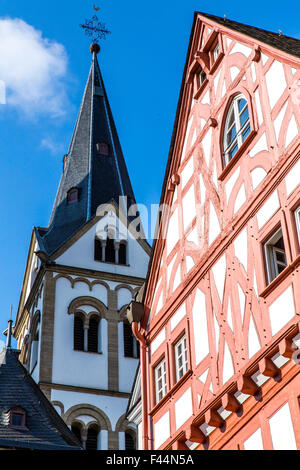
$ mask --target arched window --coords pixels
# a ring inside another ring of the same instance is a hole
[[[93,424],[89,426],[87,434],[86,446],[86,450],[97,450],[98,446],[98,439],[99,429],[98,425],[94,424]]]
[[[97,153],[101,155],[108,156],[109,154],[109,145],[105,142],[101,142],[96,144],[97,152]]]
[[[122,241],[120,242],[119,251],[119,264],[127,265],[127,255],[126,251],[127,246],[126,245],[126,241]]]
[[[105,249],[105,261],[115,263],[115,251],[114,240],[109,237],[107,237]]]
[[[84,330],[83,319],[78,315],[74,315],[74,350],[80,351],[84,351]]]
[[[135,442],[133,437],[130,432],[125,432],[125,450],[134,450],[135,448]]]
[[[88,351],[91,352],[98,352],[98,342],[99,322],[99,318],[96,316],[92,316],[90,319],[89,323],[88,336]]]
[[[71,429],[73,433],[82,444],[82,428],[81,424],[75,421],[75,422],[72,423],[71,428]]]
[[[239,95],[235,96],[230,106],[226,119],[224,131],[224,152],[225,164],[227,165],[234,156],[243,143],[246,139],[250,133],[250,126],[248,104],[246,100],[240,93]]]
[[[124,355],[125,357],[138,358],[139,356],[139,346],[137,341],[132,332],[132,328],[127,320],[126,319],[123,323],[123,329],[124,351]]]

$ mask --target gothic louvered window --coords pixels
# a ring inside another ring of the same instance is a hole
[[[109,145],[105,142],[101,142],[96,144],[97,152],[100,155],[108,156],[109,154]]]
[[[126,242],[122,242],[120,243],[119,252],[119,264],[127,265],[126,247]]]
[[[84,335],[83,320],[79,315],[75,315],[74,318],[74,350],[83,351],[84,349]]]
[[[99,319],[96,317],[91,317],[90,322],[89,320],[88,339],[88,351],[91,352],[98,352],[98,337],[99,323]]]
[[[97,450],[98,438],[98,436],[99,430],[97,426],[91,425],[88,429],[86,444],[86,450]]]
[[[125,450],[134,450],[135,448],[135,444],[134,439],[130,433],[126,432],[125,433]]]
[[[139,346],[137,341],[132,332],[131,325],[127,322],[129,321],[124,321],[123,326],[124,351],[124,355],[125,357],[138,358],[139,356]]]
[[[67,193],[67,204],[71,204],[77,202],[78,200],[79,193],[78,188],[71,188]]]
[[[73,433],[77,438],[80,441],[78,442],[82,442],[81,431],[81,425],[79,423],[75,422],[73,424],[72,422],[71,429]]]
[[[105,261],[115,263],[115,251],[114,240],[109,237],[107,237],[105,251]]]
[[[97,238],[95,238],[94,243],[94,259],[97,261],[103,261],[102,258],[102,248],[101,241]]]

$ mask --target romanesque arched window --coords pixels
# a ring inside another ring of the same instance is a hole
[[[126,241],[121,241],[119,247],[118,258],[119,264],[127,265],[127,246]]]
[[[223,145],[224,145],[224,156],[225,164],[227,165],[237,152],[251,132],[248,105],[247,101],[243,95],[239,94],[234,97],[229,108],[225,121]]]
[[[84,351],[84,324],[83,319],[79,314],[75,314],[74,317],[74,350],[80,351]]]
[[[88,427],[87,436],[87,437],[85,449],[88,450],[97,450],[98,446],[98,442],[99,428],[97,424],[93,423]]]
[[[98,316],[95,315],[90,318],[89,322],[88,335],[88,351],[91,352],[99,352],[99,325],[100,321]]]
[[[125,433],[125,450],[134,450],[135,448],[135,441],[131,433],[127,431]]]
[[[124,351],[124,355],[125,357],[138,358],[139,356],[139,346],[137,341],[133,334],[132,329],[128,321],[124,319],[123,326],[123,331]]]

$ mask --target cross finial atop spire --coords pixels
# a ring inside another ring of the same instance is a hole
[[[105,39],[110,32],[106,27],[104,23],[100,22],[98,17],[95,13],[92,18],[87,21],[86,19],[84,24],[80,24],[80,26],[85,32],[85,34],[92,38],[92,44],[90,47],[91,52],[96,54],[100,51],[100,47],[97,42],[101,39]],[[93,7],[96,12],[100,9],[94,5]]]

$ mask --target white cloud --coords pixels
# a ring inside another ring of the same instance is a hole
[[[64,46],[56,42],[42,37],[42,32],[20,19],[0,18],[0,80],[4,80],[6,87],[6,99],[7,105],[11,105],[28,115],[45,114],[55,117],[64,115],[67,100],[65,89],[65,80],[67,69],[67,56]]]
[[[58,143],[55,141],[50,137],[46,137],[41,140],[41,148],[48,150],[51,153],[55,155],[62,153],[63,149],[63,145],[60,143]]]

